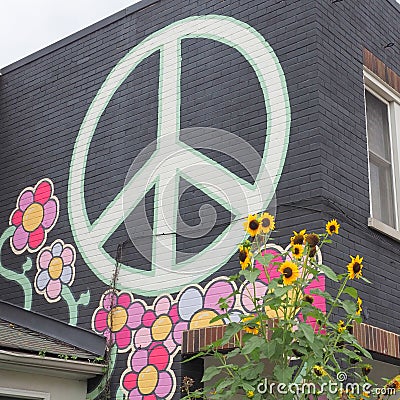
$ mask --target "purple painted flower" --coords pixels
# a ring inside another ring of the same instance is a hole
[[[105,336],[110,344],[115,344],[121,352],[127,351],[131,345],[132,337],[132,329],[138,328],[141,324],[143,314],[145,309],[142,303],[138,301],[133,301],[131,294],[124,292],[117,294],[112,291],[108,291],[104,293],[100,302],[100,306],[95,312],[92,321],[92,327],[94,331]]]
[[[178,302],[178,309],[179,317],[183,320],[182,324],[186,324],[186,329],[196,329],[214,325],[223,325],[225,321],[220,320],[210,323],[210,320],[226,312],[231,312],[235,302],[234,297],[227,297],[235,291],[234,286],[227,280],[217,280],[210,284],[206,290],[204,296],[198,286],[190,286],[187,288],[180,294]],[[219,305],[219,300],[222,298],[228,298],[227,303],[227,310],[222,310]]]
[[[144,313],[142,319],[142,327],[134,334],[134,344],[136,348],[146,348],[153,342],[162,342],[171,355],[176,350],[177,346],[181,344],[182,332],[187,325],[183,326],[179,324],[180,320],[178,313],[176,304],[171,305],[171,300],[169,296],[163,296],[156,300],[154,307],[154,310],[149,310]]]
[[[59,204],[58,199],[53,194],[53,183],[47,179],[43,179],[38,182],[34,188],[30,187],[25,188],[18,197],[16,208],[11,215],[9,221],[10,225],[14,225],[16,228],[15,232],[10,242],[12,250],[16,254],[20,254],[26,250],[32,253],[38,251],[45,242],[47,238],[47,234],[54,226],[58,218]]]
[[[157,344],[149,350],[138,350],[131,355],[128,363],[129,367],[121,379],[122,386],[128,393],[128,400],[153,400],[168,399],[172,397],[172,389],[174,385],[174,376],[168,369],[171,360],[168,350],[161,344]]]
[[[39,294],[43,294],[48,302],[56,302],[60,300],[61,296],[62,285],[71,286],[74,280],[75,274],[75,262],[76,256],[75,249],[70,245],[65,243],[61,240],[57,240],[49,247],[44,247],[37,257],[37,269],[38,271],[35,278],[35,289]]]

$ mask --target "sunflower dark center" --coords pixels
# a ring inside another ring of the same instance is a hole
[[[360,264],[356,262],[355,264],[354,262],[353,269],[354,273],[356,273],[356,274],[360,272],[361,268]]]
[[[290,278],[293,274],[293,272],[291,268],[290,267],[286,267],[283,271],[283,273],[286,278]]]
[[[242,263],[243,262],[246,260],[247,256],[246,252],[244,251],[240,251],[239,254],[239,259]]]
[[[270,220],[268,218],[264,218],[262,221],[262,225],[264,228],[268,228],[270,225]]]
[[[314,299],[313,297],[309,295],[305,295],[304,298],[305,301],[311,304],[313,303]]]
[[[250,229],[255,230],[259,227],[259,222],[255,220],[252,220],[249,224]]]
[[[335,225],[330,225],[329,230],[330,232],[334,232],[336,228]]]
[[[318,376],[322,376],[322,371],[318,368],[314,368],[314,373]]]
[[[296,244],[303,244],[304,238],[304,236],[302,235],[296,235],[293,240],[293,243]]]
[[[296,255],[300,254],[300,250],[297,246],[294,250],[294,254]]]

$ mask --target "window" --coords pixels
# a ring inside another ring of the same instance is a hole
[[[400,95],[367,70],[364,72],[365,84],[365,104],[367,127],[367,135],[369,166],[370,209],[371,217],[369,221],[370,226],[388,235],[400,240],[400,207],[396,199],[400,200]]]

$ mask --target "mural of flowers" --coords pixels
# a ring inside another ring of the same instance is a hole
[[[232,283],[226,279],[213,281],[208,286],[207,284],[204,295],[198,286],[190,286],[182,291],[179,296],[178,305],[178,310],[179,316],[186,324],[185,329],[196,329],[214,325],[223,325],[225,321],[221,320],[210,323],[211,319],[226,312],[231,312],[235,304],[235,300],[234,297],[230,297],[227,301],[227,310],[222,310],[218,303],[220,298],[225,298],[232,294],[235,289]]]
[[[48,302],[56,302],[60,300],[61,296],[62,285],[71,286],[74,280],[75,274],[75,265],[76,253],[74,248],[70,245],[65,243],[61,240],[56,240],[50,247],[46,247],[42,249],[37,258],[37,272],[34,283],[36,291],[40,294],[43,294]]]
[[[175,351],[178,345],[181,345],[182,337],[182,331],[187,327],[187,323],[180,322],[177,307],[177,303],[173,305],[169,296],[162,296],[155,301],[154,306],[154,310],[149,310],[144,313],[142,319],[142,327],[134,334],[134,344],[136,348],[145,348],[154,342],[162,342],[171,355]]]
[[[126,292],[115,293],[111,290],[104,293],[100,301],[100,307],[97,308],[92,319],[92,329],[96,332],[105,336],[110,344],[115,344],[120,352],[129,350],[132,340],[132,330],[136,329],[141,325],[142,319],[145,309],[143,305],[140,301],[133,301],[131,294]]]
[[[273,279],[280,277],[281,275],[276,266],[275,262],[284,262],[283,253],[289,253],[285,261],[290,261],[293,255],[289,255],[290,245],[285,250],[276,245],[268,245],[266,249],[263,251],[263,255],[268,254],[275,255],[267,268],[267,272],[270,278]],[[316,295],[310,296],[310,291],[316,289],[325,290],[325,276],[322,275],[312,281],[304,290],[306,299],[312,299],[313,305],[325,313],[326,311],[326,303],[323,297]],[[251,299],[254,294],[253,284],[247,283],[242,285],[240,292],[240,299],[241,305],[246,312],[251,312],[255,309]],[[257,281],[255,283],[256,297],[261,298],[264,296],[268,288],[268,280],[262,265],[256,260],[255,267],[261,271]],[[283,316],[283,311],[281,310],[275,311],[267,308],[266,312],[270,317]],[[322,256],[320,251],[318,250],[316,254],[316,257],[319,263],[322,263]],[[315,329],[315,319],[310,317],[306,319]],[[302,315],[299,315],[299,319],[302,320]],[[289,297],[291,292],[289,291]]]
[[[153,345],[150,350],[138,350],[131,355],[128,364],[128,369],[121,378],[122,386],[129,394],[128,397],[129,400],[149,400],[170,399],[174,393],[172,389],[176,386],[174,374],[168,369],[171,362],[167,348],[161,344]]]
[[[53,195],[54,191],[52,180],[47,179],[42,179],[33,187],[26,187],[20,194],[17,200],[15,208],[10,217],[9,223],[17,228],[10,241],[11,248],[15,254],[20,254],[27,250],[32,253],[38,251],[46,241],[48,232],[53,228],[58,218],[59,208],[59,202],[56,196]]]

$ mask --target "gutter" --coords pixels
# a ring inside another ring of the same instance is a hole
[[[104,374],[106,363],[98,364],[98,363],[69,360],[59,359],[47,357],[41,357],[36,355],[0,350],[0,370],[35,373],[43,375],[48,375],[81,380],[86,380]]]

